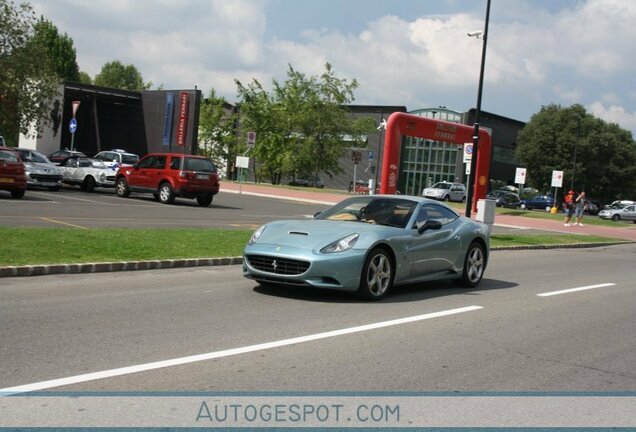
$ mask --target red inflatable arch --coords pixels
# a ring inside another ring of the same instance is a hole
[[[380,194],[396,194],[399,174],[401,144],[403,136],[407,136],[457,144],[472,143],[474,127],[466,125],[407,114],[398,112],[393,114],[388,118],[387,122],[381,173],[381,180]],[[491,151],[491,136],[485,129],[480,129],[474,190],[472,205],[472,211],[476,213],[477,201],[486,197],[488,188],[489,170]]]

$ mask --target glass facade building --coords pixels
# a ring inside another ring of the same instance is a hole
[[[398,189],[402,194],[418,196],[422,194],[423,189],[441,181],[457,182],[462,180],[463,152],[463,147],[456,144],[406,136],[403,139],[400,160],[399,178]],[[461,123],[463,114],[443,107],[417,110],[409,112],[409,114],[435,119],[443,120],[457,123]]]

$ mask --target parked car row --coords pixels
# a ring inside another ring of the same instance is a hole
[[[209,206],[220,189],[217,168],[209,158],[201,156],[176,153],[150,153],[135,163],[132,153],[116,152],[123,157],[110,161],[111,155],[105,155],[102,159],[90,158],[76,152],[72,152],[56,166],[45,155],[32,150],[0,147],[0,190],[8,190],[14,198],[23,198],[27,187],[44,187],[54,191],[60,189],[63,183],[78,186],[84,191],[92,192],[98,187],[115,187],[117,195],[121,197],[128,197],[131,192],[149,193],[164,204],[173,203],[176,197],[195,199],[200,206]]]

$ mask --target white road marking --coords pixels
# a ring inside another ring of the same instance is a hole
[[[399,325],[468,312],[479,310],[482,306],[469,306],[460,308],[408,317],[320,333],[236,348],[160,361],[68,377],[0,389],[0,397],[22,393],[41,390],[130,374],[214,359],[243,354],[313,341]]]
[[[603,283],[605,284],[600,284],[581,287],[562,290],[537,294],[537,296],[543,297],[547,297],[551,296],[564,294],[581,291],[599,288],[607,287],[617,285],[614,283]]]

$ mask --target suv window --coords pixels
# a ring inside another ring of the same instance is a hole
[[[170,165],[170,169],[173,170],[180,170],[181,168],[181,166],[182,158],[178,157],[172,157],[171,160]]]
[[[186,157],[184,161],[184,170],[189,171],[194,171],[214,173],[216,172],[216,168],[213,163],[209,160],[200,158],[190,158]]]
[[[121,157],[121,162],[124,164],[128,164],[132,165],[136,164],[139,160],[139,156],[132,154],[122,154]]]
[[[155,160],[156,156],[148,156],[148,157],[140,161],[138,168],[152,168],[154,165]]]
[[[437,183],[432,186],[432,188],[439,189],[448,189],[452,186],[451,185],[450,183],[446,183],[442,182],[443,183]]]
[[[138,168],[153,169],[164,169],[166,164],[166,156],[148,156],[139,163]]]

